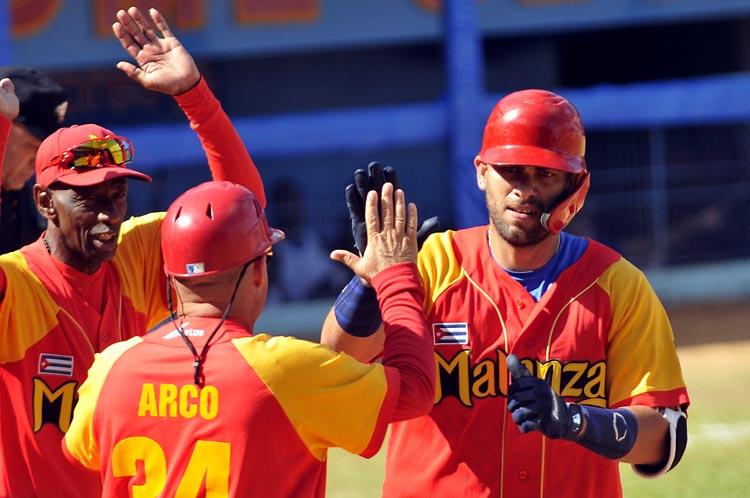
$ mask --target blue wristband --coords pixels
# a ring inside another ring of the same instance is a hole
[[[626,455],[633,447],[638,433],[638,425],[634,414],[626,409],[608,409],[583,405],[578,405],[586,420],[586,428],[584,433],[577,438],[576,442],[602,456],[612,459],[619,459]]]
[[[359,277],[355,275],[338,296],[333,307],[335,317],[340,327],[349,334],[359,337],[368,337],[374,334],[380,327],[382,320],[375,290],[371,287],[364,285]]]

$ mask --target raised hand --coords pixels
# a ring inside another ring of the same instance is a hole
[[[9,78],[3,78],[0,82],[0,115],[9,120],[12,121],[18,116],[20,107],[19,106],[19,100],[15,93],[15,86]]]
[[[378,272],[392,265],[404,262],[416,263],[418,250],[417,245],[417,207],[412,203],[406,205],[405,196],[402,190],[394,190],[393,184],[385,183],[382,188],[382,194],[378,204],[379,197],[376,191],[372,190],[367,193],[364,214],[367,237],[367,248],[361,257],[348,251],[338,250],[332,252],[331,258],[344,264],[366,281],[370,281]]]
[[[200,79],[200,73],[192,57],[171,31],[165,19],[156,9],[149,9],[150,18],[146,18],[137,7],[131,7],[126,11],[121,9],[117,13],[117,22],[113,23],[112,28],[115,35],[129,55],[134,59],[137,65],[123,61],[117,62],[117,67],[129,77],[147,89],[171,95],[177,95],[185,92],[197,84]]]
[[[365,220],[365,200],[369,191],[381,192],[383,185],[387,182],[391,183],[397,191],[400,187],[395,169],[389,166],[383,167],[377,162],[371,162],[366,169],[357,169],[354,173],[354,182],[345,188],[346,201],[352,226],[352,230],[355,246],[360,254],[364,254],[367,243]],[[439,217],[431,217],[423,222],[417,233],[418,248],[420,247],[427,237],[439,229]]]

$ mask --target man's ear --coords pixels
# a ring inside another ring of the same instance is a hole
[[[256,287],[260,287],[264,284],[268,277],[267,273],[266,256],[264,256],[253,263],[251,268],[253,283]]]
[[[486,187],[486,176],[487,170],[489,166],[481,161],[478,155],[474,158],[474,163],[476,170],[476,176],[478,188],[482,191],[485,191]]]
[[[35,184],[33,188],[33,195],[37,209],[41,216],[47,220],[56,221],[57,217],[57,213],[55,207],[55,202],[53,198],[52,191],[44,187],[39,184]]]

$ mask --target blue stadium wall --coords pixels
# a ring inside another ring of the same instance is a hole
[[[679,2],[613,0],[601,1],[447,0],[443,8],[431,0],[384,0],[377,2],[306,0],[286,3],[283,11],[271,0],[190,0],[157,2],[225,105],[270,187],[288,177],[304,182],[309,223],[335,246],[347,238],[342,193],[352,169],[375,159],[398,166],[401,179],[425,215],[438,214],[447,226],[460,227],[486,222],[484,202],[475,187],[472,160],[478,148],[484,118],[500,95],[523,86],[543,86],[560,92],[577,105],[586,123],[594,184],[585,209],[571,230],[601,238],[643,267],[668,277],[673,269],[731,268],[726,280],[715,270],[714,296],[750,294],[742,263],[750,251],[750,223],[737,214],[750,208],[750,134],[750,73],[746,62],[739,63],[740,70],[668,78],[564,87],[550,73],[559,61],[545,40],[551,36],[750,17],[750,3],[745,0],[686,0]],[[155,175],[155,185],[132,185],[131,210],[134,214],[165,208],[178,193],[208,177],[198,142],[168,98],[144,93],[111,68],[124,55],[107,31],[117,1],[28,0],[10,23],[7,2],[0,1],[0,61],[43,67],[72,89],[71,121],[98,121],[134,139],[138,164]],[[494,59],[489,52],[506,42],[525,44],[516,54],[512,48]],[[584,50],[580,55],[594,72],[601,61]],[[287,80],[306,81],[314,88],[299,93]],[[336,73],[341,60],[351,65],[348,73]],[[328,71],[334,76],[327,79],[317,73]]]

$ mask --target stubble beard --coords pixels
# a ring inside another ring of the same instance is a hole
[[[491,223],[499,236],[511,246],[520,248],[533,246],[541,242],[550,235],[549,231],[543,226],[539,219],[530,229],[524,229],[510,224],[503,219],[503,211],[495,206],[491,203],[488,195],[486,195],[486,203]]]

